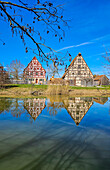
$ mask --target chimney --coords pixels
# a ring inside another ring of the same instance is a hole
[[[80,51],[78,55],[81,56],[81,55]]]

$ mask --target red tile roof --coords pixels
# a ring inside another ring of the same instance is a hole
[[[100,80],[100,78],[104,76],[109,80],[107,77],[108,76],[103,75],[99,75],[95,77],[94,80]]]
[[[35,59],[41,64],[37,59],[35,56],[34,56],[32,60],[31,59],[30,63],[29,62],[26,68],[25,68],[23,72],[25,71],[30,64],[32,61],[33,60]],[[42,65],[41,66],[44,70],[46,74],[46,70],[42,67]]]

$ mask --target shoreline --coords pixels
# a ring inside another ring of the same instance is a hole
[[[31,87],[27,88],[15,87],[10,87],[12,88],[4,89],[0,89],[0,97],[4,97],[17,98],[31,98],[42,97],[40,96],[46,97],[50,95],[54,96],[55,94],[50,94],[48,93],[47,89],[35,88],[36,87],[30,88]],[[106,88],[102,89],[69,89],[67,93],[65,94],[60,94],[60,95],[60,96],[64,96],[79,97],[92,97],[97,96],[99,97],[106,96],[110,97],[110,89],[105,89]],[[57,94],[56,95],[56,96],[59,95],[59,94]]]

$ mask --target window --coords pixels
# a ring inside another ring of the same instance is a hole
[[[29,72],[27,70],[26,74],[29,75]]]
[[[39,81],[44,81],[44,79],[39,79]]]
[[[79,117],[76,117],[76,120],[79,120]]]
[[[31,74],[32,75],[33,75],[32,71]]]
[[[80,107],[80,105],[77,105],[78,110]]]
[[[38,72],[36,72],[36,75],[38,75]]]
[[[82,72],[78,71],[78,75],[82,74],[80,73]]]
[[[26,103],[26,106],[29,106],[29,103]]]
[[[78,65],[78,69],[81,68],[81,65]]]
[[[41,72],[41,75],[43,75],[43,72]]]
[[[76,115],[79,115],[79,111],[78,112],[77,110]]]
[[[75,74],[73,73],[72,73],[73,75]]]
[[[81,59],[79,57],[78,62],[79,63],[81,63]]]

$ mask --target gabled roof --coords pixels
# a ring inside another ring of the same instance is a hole
[[[33,58],[24,70],[23,73],[28,66],[29,66],[32,61],[33,60],[37,60],[40,64],[43,69],[44,69],[45,73],[46,73],[45,69],[43,68],[41,64],[37,59],[35,56]]]
[[[73,65],[74,61],[77,59],[78,56],[82,56],[80,52],[79,53],[72,61],[71,63],[65,72],[64,75],[61,77],[64,78],[66,74],[69,69]],[[89,67],[88,66],[87,64],[86,65],[89,68],[90,72],[92,73]],[[83,57],[82,58],[85,63],[86,63]],[[93,74],[92,75],[93,75]]]
[[[67,69],[62,77],[63,78],[64,78],[69,68],[71,67],[75,60],[76,60],[77,56],[76,56],[71,63]]]
[[[94,80],[96,81],[97,80],[101,80],[99,79],[103,77],[103,76],[107,78],[109,80],[106,75],[99,75],[95,77]]]
[[[71,117],[74,121],[77,126],[79,125],[79,124],[82,120],[91,107],[93,104],[93,102],[91,102],[86,112],[84,112],[84,113],[80,120],[76,120],[73,116],[71,112],[72,111],[69,111],[68,107],[65,107],[65,108]]]
[[[40,114],[41,114],[43,110],[46,106],[46,104],[40,111],[38,115],[36,111],[36,116],[34,116],[30,113],[32,112],[29,112],[28,108],[24,105],[24,107],[34,120],[35,121]]]
[[[96,98],[97,97],[93,98],[93,102],[94,100],[95,102],[103,105],[108,101],[108,97],[104,97],[103,99],[105,100],[101,100],[100,96],[98,99],[98,97]]]

